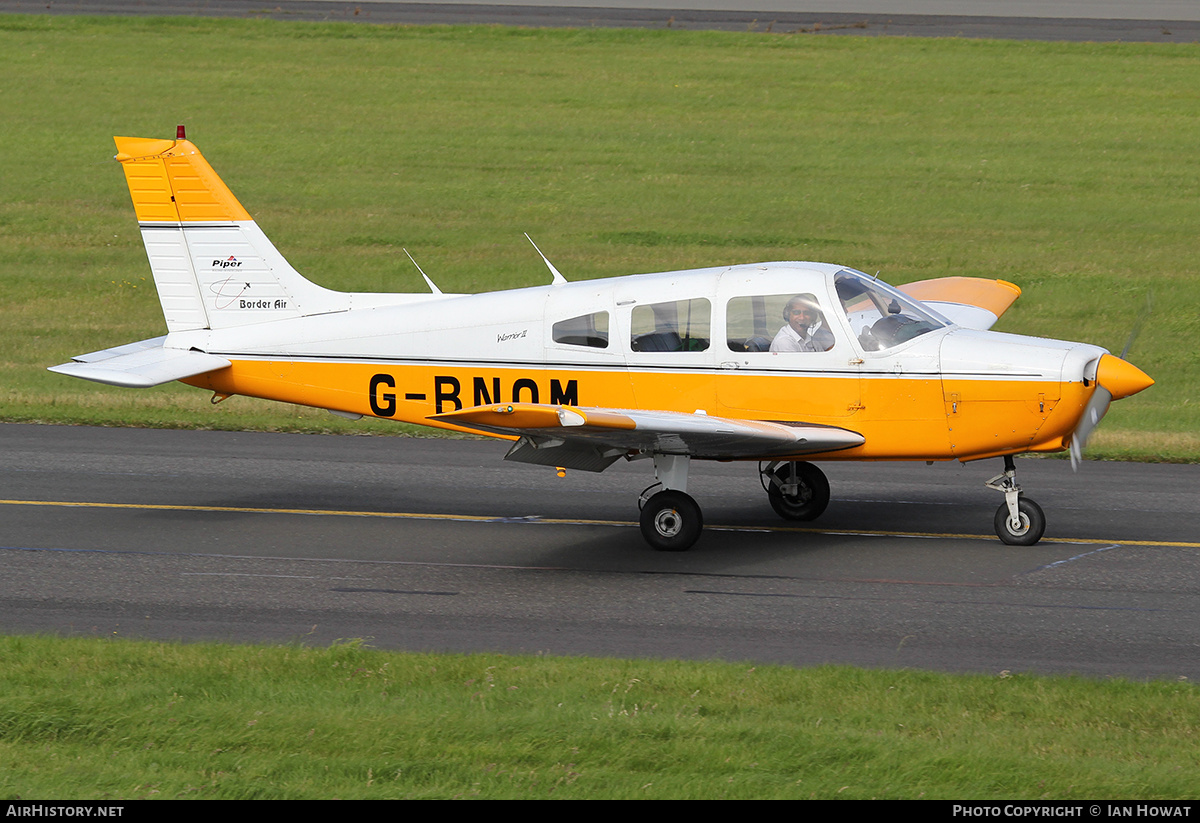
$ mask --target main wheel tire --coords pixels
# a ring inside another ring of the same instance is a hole
[[[1029,546],[1036,544],[1045,532],[1045,517],[1040,505],[1025,496],[1018,499],[1018,510],[1020,527],[1014,531],[1009,520],[1009,511],[1007,503],[1002,504],[997,511],[994,520],[995,530],[1001,541],[1008,545]]]
[[[654,549],[661,551],[687,551],[699,537],[703,527],[701,510],[692,497],[682,492],[667,490],[653,495],[641,509],[640,526],[643,537]]]
[[[767,489],[770,504],[777,514],[786,520],[803,521],[811,521],[820,516],[826,509],[830,500],[830,487],[827,477],[817,466],[806,462],[798,462],[794,464],[797,470],[797,489],[795,494],[785,494],[776,482],[769,482]],[[790,464],[785,464],[774,471],[773,476],[780,483],[791,483]]]

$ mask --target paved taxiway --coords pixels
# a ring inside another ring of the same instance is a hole
[[[635,496],[653,477],[648,463],[619,464],[600,476],[573,471],[560,481],[552,470],[503,462],[499,442],[2,425],[0,457],[0,631],[53,631],[100,636],[317,642],[362,636],[385,648],[704,658],[802,664],[829,662],[951,670],[1068,672],[1139,677],[1200,676],[1200,466],[1088,463],[1077,476],[1063,460],[1019,460],[1019,479],[1049,514],[1047,538],[1035,548],[1005,548],[990,533],[999,496],[981,484],[1000,464],[829,464],[835,499],[820,523],[797,530],[772,514],[750,464],[696,464],[691,490],[704,508],[709,528],[695,548],[686,554],[658,554],[644,545],[634,524]]]
[[[757,0],[736,4],[723,0],[493,0],[489,2],[394,2],[379,0],[185,0],[0,0],[0,12],[51,14],[195,15],[310,21],[326,20],[386,24],[499,24],[538,27],[605,27],[699,29],[840,35],[945,36],[1068,41],[1200,42],[1200,7],[1192,0],[911,0]]]

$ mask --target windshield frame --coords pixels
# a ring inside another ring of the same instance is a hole
[[[883,281],[851,268],[844,268],[833,275],[833,285],[844,320],[859,344],[868,353],[890,350],[908,343],[921,336],[953,326],[953,322],[941,314]],[[864,298],[870,306],[863,305]]]

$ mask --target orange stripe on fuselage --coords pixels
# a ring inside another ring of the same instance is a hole
[[[424,363],[416,364],[235,359],[231,367],[186,380],[191,385],[225,394],[238,394],[442,428],[459,428],[428,419],[430,415],[491,403],[518,402],[588,407],[657,409],[690,413],[700,410],[724,417],[831,425],[858,432],[866,438],[862,446],[805,459],[967,459],[1023,451],[1060,451],[1093,389],[1050,381],[960,378],[944,383],[937,375],[928,377],[738,373],[729,371],[611,370]]]

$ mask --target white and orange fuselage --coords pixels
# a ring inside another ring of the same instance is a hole
[[[55,370],[103,382],[137,386],[174,379],[224,395],[251,396],[418,424],[474,430],[511,439],[573,426],[596,442],[628,448],[621,436],[606,439],[602,432],[657,425],[654,442],[639,449],[714,459],[803,457],[822,460],[961,459],[1066,449],[1101,376],[1116,399],[1150,384],[1142,372],[1095,346],[998,333],[986,330],[1021,292],[1010,283],[962,278],[927,281],[896,290],[860,273],[829,264],[790,262],[729,266],[567,283],[481,294],[349,294],[323,289],[295,273],[192,144],[185,140],[116,139],[167,322],[167,337],[84,356]],[[811,351],[771,351],[772,341],[786,321],[780,308],[797,295],[817,306],[830,347]],[[775,441],[760,448],[752,431],[743,437],[732,420],[847,433],[794,447]],[[661,422],[630,421],[635,410],[671,413]],[[687,444],[692,426],[710,433],[703,447]],[[715,421],[731,421],[724,441]]]
[[[742,284],[761,293],[816,292],[840,269],[806,264],[774,264],[641,276],[633,281],[594,281],[489,294],[443,297],[412,303],[224,329],[173,333],[168,340],[229,359],[231,366],[184,380],[220,394],[250,396],[425,425],[457,427],[435,416],[470,408],[512,403],[562,405],[574,408],[650,409],[742,419],[808,423],[848,429],[863,435],[862,445],[807,456],[811,459],[971,459],[1007,453],[1063,450],[1095,386],[1095,367],[1105,352],[1097,347],[952,327],[937,329],[883,352],[863,351],[847,328],[838,328],[838,343],[828,352],[786,353],[731,351],[724,336],[723,295],[738,296]],[[633,351],[629,343],[634,298],[620,299],[623,291],[635,291],[645,303],[713,295],[709,345],[702,351]],[[603,306],[609,315],[607,348],[555,343],[551,333],[555,322],[595,313]]]

